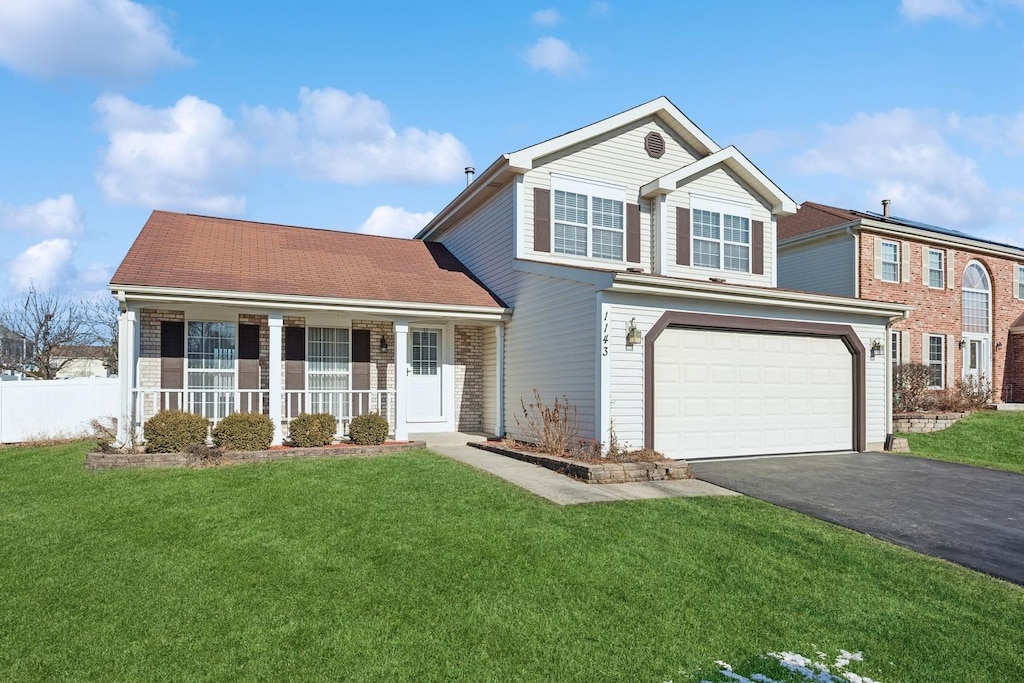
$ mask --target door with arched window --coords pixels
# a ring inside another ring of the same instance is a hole
[[[962,376],[977,381],[989,381],[991,377],[991,281],[985,269],[979,262],[973,261],[966,266],[962,281],[962,325],[963,331],[961,345],[963,353],[963,369]]]

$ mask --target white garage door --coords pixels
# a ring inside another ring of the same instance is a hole
[[[674,459],[847,450],[853,448],[853,356],[840,339],[727,331],[668,328],[656,340],[654,401],[655,421],[654,447]]]

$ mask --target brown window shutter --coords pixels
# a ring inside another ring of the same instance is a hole
[[[686,266],[690,265],[690,241],[691,237],[690,218],[690,208],[678,207],[676,214],[676,264]]]
[[[371,334],[369,330],[352,330],[351,359],[351,386],[352,390],[366,391],[366,393],[354,393],[352,396],[351,413],[353,417],[370,412],[370,396],[368,391],[371,387],[370,365],[371,351]]]
[[[255,324],[239,324],[238,329],[238,358],[241,360],[259,360],[259,338],[260,326]]]
[[[160,354],[162,358],[183,358],[185,355],[185,323],[182,321],[161,321]]]
[[[764,274],[764,225],[762,221],[751,221],[751,272],[754,274]]]
[[[638,204],[626,204],[626,261],[632,263],[639,263],[641,259],[640,254],[640,208]]]
[[[534,251],[541,252],[551,252],[551,207],[550,190],[541,188],[534,188]]]

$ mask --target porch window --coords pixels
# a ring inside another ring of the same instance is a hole
[[[309,412],[324,412],[329,413],[341,419],[347,419],[349,415],[350,395],[350,367],[351,351],[349,330],[340,328],[308,327],[307,332],[307,386],[310,393]]]
[[[214,420],[219,420],[234,411],[236,332],[234,323],[189,321],[187,329],[187,349],[186,354],[187,370],[188,410]]]

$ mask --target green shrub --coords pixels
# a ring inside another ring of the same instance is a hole
[[[222,419],[214,428],[212,434],[214,445],[228,451],[260,451],[268,449],[273,439],[274,427],[269,417],[258,413],[233,413]]]
[[[290,421],[289,427],[290,441],[293,446],[304,447],[318,447],[327,445],[332,442],[337,431],[338,421],[334,416],[328,413],[302,413]]]
[[[209,427],[209,421],[205,418],[195,414],[176,411],[161,411],[145,422],[144,433],[146,451],[152,453],[165,453],[182,452],[190,446],[200,444],[205,444]]]
[[[353,443],[364,445],[377,445],[383,443],[388,435],[389,427],[386,419],[378,413],[374,412],[354,417],[349,424],[349,435]]]

